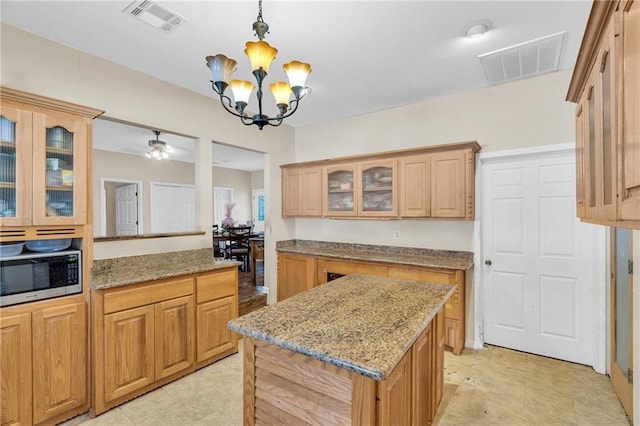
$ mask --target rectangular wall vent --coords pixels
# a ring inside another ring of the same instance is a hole
[[[479,55],[487,81],[489,85],[496,85],[520,79],[555,71],[559,69],[564,39],[566,31],[565,31],[484,54]]]
[[[124,9],[123,13],[131,16],[165,33],[171,32],[176,28],[184,23],[185,19],[181,16],[167,8],[151,0],[135,0]]]

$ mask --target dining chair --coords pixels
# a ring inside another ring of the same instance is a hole
[[[229,227],[229,233],[231,238],[231,244],[227,248],[227,258],[239,260],[243,262],[241,269],[244,272],[248,272],[250,268],[249,262],[250,254],[250,242],[249,240],[251,233],[252,226],[248,225],[247,226]]]
[[[213,248],[214,258],[219,258],[225,256],[226,242],[220,241],[215,242],[215,237],[221,235],[221,232],[218,225],[214,224],[212,227],[212,236]]]

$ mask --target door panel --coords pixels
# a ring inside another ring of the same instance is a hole
[[[575,216],[575,159],[572,152],[545,153],[527,157],[512,157],[487,161],[482,169],[483,195],[483,254],[485,262],[483,269],[484,296],[483,329],[485,342],[541,355],[592,365],[594,356],[593,339],[594,330],[593,309],[594,267],[597,259],[604,259],[604,247],[601,254],[595,254],[596,229],[592,225],[581,223]]]
[[[632,381],[630,376],[633,369],[633,301],[632,274],[630,273],[629,262],[633,257],[632,250],[632,233],[629,229],[621,228],[612,228],[612,269],[614,273],[612,281],[612,302],[611,317],[612,330],[611,359],[611,379],[613,387],[628,417],[633,418],[633,390]]]

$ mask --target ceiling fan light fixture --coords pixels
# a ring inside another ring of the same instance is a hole
[[[160,131],[154,131],[153,131],[156,136],[156,139],[148,140],[148,146],[149,148],[145,155],[146,157],[158,160],[167,159],[168,157],[168,153],[171,152],[171,147],[164,142],[159,140]]]
[[[480,37],[489,31],[493,28],[493,24],[490,20],[484,19],[471,22],[464,27],[462,31],[462,35],[467,38],[476,38]]]

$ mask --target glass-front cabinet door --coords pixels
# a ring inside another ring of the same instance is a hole
[[[358,213],[359,216],[374,216],[378,217],[385,216],[394,217],[398,215],[397,202],[397,162],[394,160],[387,160],[360,164],[361,190],[359,194]]]
[[[324,185],[325,183],[323,206],[325,216],[355,216],[357,211],[357,201],[356,196],[358,187],[358,183],[356,177],[356,165],[352,164],[326,167],[324,173]]]
[[[0,116],[0,226],[18,226],[31,224],[31,197],[32,193],[31,188],[32,134],[32,113],[3,104]]]
[[[45,115],[39,114],[34,114],[34,199],[33,203],[34,223],[39,224],[82,224],[86,222],[87,149],[86,145],[87,137],[87,125],[82,119],[64,113],[52,112]]]

